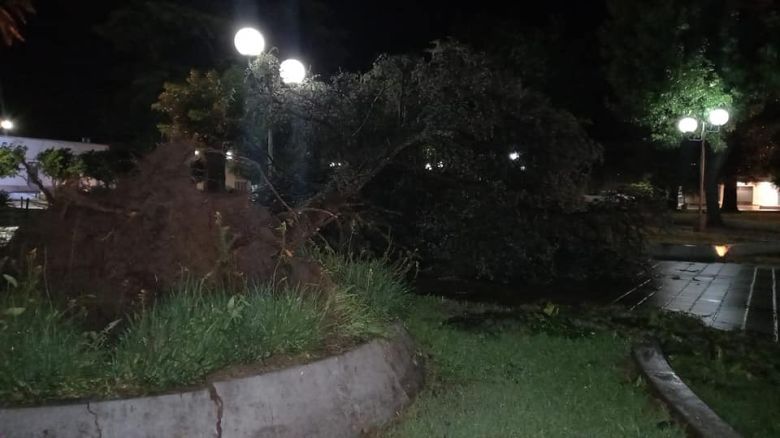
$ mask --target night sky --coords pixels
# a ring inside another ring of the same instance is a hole
[[[159,89],[152,87],[150,95],[138,95],[134,90],[140,77],[151,71],[161,71],[154,79],[180,81],[189,68],[222,68],[242,62],[232,48],[232,31],[243,25],[257,25],[265,35],[269,47],[277,47],[280,57],[297,56],[309,63],[314,73],[325,75],[340,70],[366,69],[377,55],[384,52],[396,53],[423,50],[433,39],[451,36],[476,45],[491,44],[490,37],[498,26],[511,29],[543,28],[555,20],[570,41],[593,40],[604,15],[602,0],[582,1],[550,0],[543,2],[517,2],[513,5],[487,2],[418,1],[402,0],[392,2],[300,0],[284,1],[237,0],[231,1],[194,1],[210,13],[221,16],[220,34],[201,36],[203,47],[176,43],[165,28],[156,35],[143,29],[137,37],[127,31],[127,47],[121,48],[100,34],[99,28],[110,19],[112,12],[126,5],[128,1],[114,1],[81,3],[70,0],[40,0],[35,3],[37,12],[23,29],[26,41],[10,47],[0,47],[1,112],[17,121],[19,135],[76,140],[89,136],[93,141],[111,143],[122,142],[136,130],[134,115],[147,109]],[[579,53],[590,63],[597,63],[598,53]],[[170,45],[156,53],[156,46]],[[184,18],[177,23],[186,26]]]

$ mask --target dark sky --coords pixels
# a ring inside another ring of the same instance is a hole
[[[550,0],[509,4],[485,1],[458,2],[437,0],[402,0],[387,2],[356,0],[331,1],[291,0],[284,1],[240,0],[201,1],[195,2],[224,17],[230,28],[252,23],[261,27],[270,46],[277,47],[281,56],[298,56],[310,64],[315,73],[326,74],[342,69],[365,69],[379,53],[414,51],[424,48],[433,39],[453,34],[462,40],[478,42],[500,25],[522,29],[530,26],[545,27],[554,18],[563,25],[567,37],[573,40],[592,37],[603,16],[603,0],[582,1]],[[69,0],[39,0],[35,3],[37,11],[24,29],[25,41],[10,48],[0,47],[0,84],[2,91],[0,112],[13,117],[19,127],[18,135],[79,140],[82,136],[109,143],[126,135],[132,126],[119,127],[123,110],[132,107],[130,93],[138,71],[154,70],[158,65],[143,65],[145,56],[119,50],[94,30],[108,19],[112,11],[129,1],[80,2]],[[230,29],[225,29],[225,36],[213,35],[209,51],[200,51],[191,61],[199,67],[242,61],[232,53]],[[146,108],[148,97],[144,96],[140,107]],[[166,80],[180,80],[182,77],[162,77]],[[155,38],[168,40],[164,34]]]

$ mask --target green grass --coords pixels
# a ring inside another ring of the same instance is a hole
[[[386,260],[379,259],[369,260],[359,260],[329,252],[325,252],[316,255],[335,283],[341,285],[351,294],[359,296],[376,318],[382,320],[394,319],[404,315],[409,307],[410,293],[403,279],[409,266],[402,263],[390,263]]]
[[[427,353],[433,366],[432,382],[402,421],[386,433],[391,436],[533,436],[679,436],[679,429],[669,426],[667,415],[647,403],[650,398],[628,359],[630,343],[652,339],[659,341],[672,366],[689,386],[725,420],[746,437],[780,436],[777,408],[780,404],[780,347],[770,339],[708,328],[697,319],[681,314],[656,311],[632,312],[620,307],[579,307],[548,305],[529,305],[513,309],[468,305],[433,299],[415,300],[408,325]]]
[[[196,383],[208,374],[229,365],[258,362],[277,354],[295,354],[321,345],[327,333],[324,308],[316,299],[307,299],[298,290],[275,293],[267,286],[250,287],[243,295],[230,295],[221,290],[208,290],[199,282],[187,282],[177,291],[134,318],[116,346],[111,366],[114,377],[119,381],[136,383],[144,387],[163,387]]]
[[[44,399],[52,397],[75,397],[88,390],[95,382],[94,367],[101,362],[102,357],[75,322],[50,305],[34,305],[26,300],[6,298],[0,306],[3,315],[0,319],[0,400],[15,402]]]
[[[429,385],[399,422],[383,433],[389,437],[545,437],[587,436],[610,437],[640,436],[645,437],[685,436],[680,429],[671,425],[668,415],[652,403],[645,389],[630,376],[629,340],[609,332],[572,337],[537,330],[532,324],[496,321],[493,326],[447,323],[450,316],[481,311],[473,305],[467,307],[431,298],[416,299],[407,324],[429,358]]]
[[[780,407],[780,395],[777,390],[779,381],[768,386],[765,379],[752,379],[745,376],[733,376],[728,383],[714,383],[702,378],[700,370],[695,368],[687,368],[684,359],[672,362],[675,369],[697,395],[723,418],[745,437],[780,437],[780,423],[778,419],[778,407]]]
[[[696,394],[745,437],[773,437],[780,436],[780,421],[778,421],[778,406],[780,406],[780,392],[776,391],[780,383],[780,348],[769,340],[748,337],[733,333],[724,333],[709,342],[702,342],[695,348],[683,349],[682,345],[668,348],[671,352],[669,360],[672,366]]]
[[[83,329],[81,314],[66,315],[40,294],[34,281],[23,283],[0,295],[0,403],[10,405],[31,404],[49,400],[142,394],[201,383],[212,373],[234,365],[261,365],[269,359],[322,354],[334,348],[343,348],[385,333],[388,323],[405,308],[408,294],[399,277],[400,273],[377,262],[331,257],[328,266],[334,273],[335,288],[329,293],[312,290],[275,290],[266,284],[228,290],[192,280],[185,281],[161,299],[117,325],[113,324],[101,333]]]
[[[697,211],[679,211],[670,213],[673,224],[649,229],[647,235],[648,240],[661,243],[692,244],[716,244],[755,241],[780,241],[780,212],[774,211],[745,211],[737,213],[722,213],[722,217],[725,227],[711,227],[703,232],[693,231],[693,227],[697,220]]]

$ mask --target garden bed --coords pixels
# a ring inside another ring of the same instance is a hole
[[[276,290],[267,285],[251,285],[229,288],[208,285],[202,281],[188,280],[155,303],[140,303],[134,315],[112,322],[99,331],[85,329],[86,317],[76,299],[61,303],[50,300],[42,290],[35,271],[21,280],[7,278],[9,287],[0,298],[0,403],[4,406],[28,406],[46,402],[138,396],[196,387],[216,378],[241,376],[272,368],[307,362],[344,351],[369,339],[384,336],[390,324],[403,313],[407,300],[407,293],[397,274],[380,262],[350,261],[334,256],[322,258],[336,285],[326,293],[310,290]]]
[[[205,437],[219,436],[248,437],[272,435],[276,437],[323,436],[357,437],[364,431],[385,423],[410,401],[422,385],[422,367],[416,359],[413,341],[401,327],[395,326],[388,340],[375,340],[343,354],[304,365],[287,368],[279,371],[235,379],[209,382],[206,388],[157,396],[26,408],[0,409],[0,435],[9,437],[36,436],[125,437],[170,436]]]

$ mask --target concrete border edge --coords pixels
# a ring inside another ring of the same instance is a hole
[[[262,374],[229,380],[210,382],[201,389],[178,393],[144,397],[35,407],[0,409],[0,438],[124,437],[128,438],[158,436],[216,437],[355,437],[388,423],[410,402],[423,385],[424,371],[412,338],[399,323],[391,328],[389,337],[370,341],[342,354],[325,358],[311,363]]]
[[[680,421],[684,423],[695,436],[711,438],[738,438],[742,436],[721,418],[692,391],[680,378],[671,367],[657,343],[643,343],[634,345],[632,349],[633,357],[650,386],[669,408],[674,416]]]

